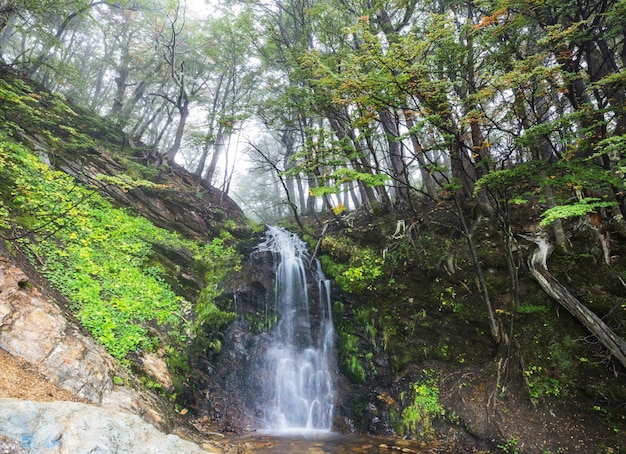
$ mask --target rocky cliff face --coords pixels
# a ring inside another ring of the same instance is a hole
[[[116,364],[115,360],[69,319],[52,297],[36,288],[25,273],[8,259],[0,256],[0,348],[15,357],[23,359],[52,384],[69,392],[61,397],[83,402],[56,401],[50,402],[0,398],[0,423],[0,451],[13,454],[46,452],[51,453],[114,452],[152,453],[156,452],[215,453],[221,452],[220,448],[206,444],[202,447],[173,435],[162,433],[173,428],[172,414],[168,410],[169,406],[154,395],[142,391],[137,382]],[[144,359],[146,371],[165,384],[171,379],[162,360],[153,355]],[[24,389],[20,394],[36,398],[35,390]]]
[[[110,196],[121,206],[131,208],[150,220],[156,225],[165,229],[178,232],[185,237],[192,239],[209,240],[214,237],[219,230],[221,223],[229,219],[243,226],[247,225],[240,207],[230,197],[194,175],[177,166],[169,167],[160,167],[157,175],[152,178],[156,186],[147,187],[137,186],[128,189],[109,182],[101,176],[114,177],[124,173],[127,169],[111,155],[103,150],[93,150],[86,160],[84,155],[63,153],[48,157],[55,167],[71,175],[82,183],[98,188],[101,193]]]

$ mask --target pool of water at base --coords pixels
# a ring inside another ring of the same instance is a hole
[[[276,454],[373,454],[390,453],[425,454],[445,453],[454,452],[435,445],[405,440],[378,438],[359,436],[344,435],[323,431],[313,431],[304,433],[288,433],[256,432],[236,437],[232,440],[246,453],[263,454],[267,453]]]

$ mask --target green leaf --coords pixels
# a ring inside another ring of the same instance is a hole
[[[579,216],[583,216],[599,208],[604,208],[617,205],[617,202],[601,201],[599,198],[582,198],[579,202],[569,205],[562,205],[556,206],[545,211],[542,215],[543,218],[539,225],[547,226],[557,219],[564,219]]]

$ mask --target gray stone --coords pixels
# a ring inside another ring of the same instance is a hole
[[[38,402],[15,399],[0,399],[0,448],[4,444],[10,452],[40,454],[124,453],[145,454],[167,453],[190,454],[207,452],[195,444],[184,440],[175,435],[162,433],[135,415],[128,413],[75,402]]]

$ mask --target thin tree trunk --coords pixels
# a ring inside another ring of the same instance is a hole
[[[494,311],[490,299],[489,293],[484,276],[473,239],[473,235],[474,227],[470,227],[467,225],[459,197],[455,198],[457,212],[461,225],[463,234],[467,241],[474,267],[476,271],[483,299],[486,306],[489,324],[492,337],[497,344],[501,343],[502,336],[497,322],[495,318]]]
[[[410,199],[409,186],[406,169],[406,165],[403,154],[403,147],[399,140],[399,131],[397,121],[394,115],[387,109],[379,110],[379,117],[386,137],[388,154],[397,197],[401,203],[410,206]]]
[[[431,198],[436,201],[438,200],[438,195],[436,183],[432,171],[429,171],[427,163],[428,159],[424,152],[419,140],[416,132],[409,134],[413,148],[413,153],[419,165],[419,169],[422,181],[423,182],[426,194]],[[412,130],[415,126],[412,113],[405,109],[404,114],[406,125],[409,130]]]
[[[188,102],[185,100],[183,105],[178,107],[180,116],[179,121],[174,140],[174,142],[168,151],[166,157],[168,163],[173,164],[175,163],[175,158],[180,148],[186,124],[186,121],[189,115]]]
[[[11,28],[13,22],[18,12],[18,9],[16,5],[14,0],[0,0],[0,34],[3,34],[3,39],[7,28]]]
[[[8,10],[0,10],[0,61],[2,61],[2,57],[5,49],[9,43],[15,25],[16,15],[14,11]]]
[[[299,207],[301,212],[307,214],[306,211],[306,198],[307,192],[304,187],[303,184],[303,180],[300,178],[295,178],[298,191],[298,195],[297,193]]]
[[[341,117],[333,111],[328,111],[326,115],[335,134],[340,141],[347,137],[359,156],[366,156],[355,134],[354,130],[347,126]],[[358,183],[363,205],[369,210],[376,201],[376,197],[373,189],[359,180]],[[347,157],[355,170],[362,173],[372,173],[370,169],[362,164],[357,157]],[[382,186],[379,186],[375,189],[381,190]]]
[[[215,142],[213,145],[213,153],[211,159],[207,168],[205,172],[204,178],[207,182],[212,183],[217,167],[219,159],[225,148],[224,137],[224,126],[220,124],[215,138]]]

